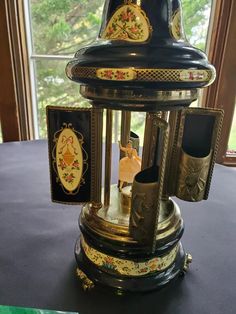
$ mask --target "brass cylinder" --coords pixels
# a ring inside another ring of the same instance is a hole
[[[212,150],[206,157],[200,158],[191,156],[185,153],[182,149],[180,159],[176,195],[177,197],[186,201],[190,201],[194,202],[203,200],[205,192],[208,176],[212,155]]]
[[[145,170],[139,173],[135,178],[132,188],[131,212],[130,219],[129,228],[130,234],[134,239],[140,243],[145,244],[151,247],[155,241],[156,235],[156,226],[159,214],[159,209],[158,202],[159,204],[158,193],[159,184],[158,179],[158,167],[153,167]]]
[[[168,199],[170,195],[171,196],[175,194],[175,188],[176,182],[177,181],[172,178],[176,178],[176,175],[177,163],[173,163],[173,154],[176,154],[176,149],[177,149],[175,144],[177,140],[178,134],[179,121],[180,117],[180,112],[176,110],[177,111],[171,111],[169,115],[169,135],[168,148],[166,160],[166,165],[164,182],[163,189],[163,199]]]

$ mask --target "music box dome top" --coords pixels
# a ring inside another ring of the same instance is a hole
[[[158,109],[182,105],[189,105],[197,96],[197,89],[204,87],[212,83],[215,78],[215,69],[208,61],[204,52],[191,46],[186,39],[182,22],[182,13],[180,0],[107,0],[104,6],[103,19],[98,38],[90,45],[81,49],[75,54],[75,58],[69,62],[66,68],[67,76],[72,80],[81,84],[81,93],[86,97],[98,101],[118,103],[143,103],[148,102],[159,103]]]

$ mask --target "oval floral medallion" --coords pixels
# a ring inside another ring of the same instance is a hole
[[[58,175],[63,186],[67,191],[71,192],[77,189],[80,183],[82,177],[83,171],[83,157],[81,145],[76,135],[71,128],[65,128],[61,133],[58,139],[56,149],[56,163],[57,167]]]

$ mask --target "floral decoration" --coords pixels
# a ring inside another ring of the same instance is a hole
[[[207,80],[207,72],[204,70],[182,70],[180,73],[180,79],[183,81],[203,81]]]
[[[65,159],[59,158],[58,167],[62,169],[62,170],[66,169],[67,166],[64,160]]]
[[[119,81],[126,80],[131,80],[134,78],[135,74],[134,70],[129,68],[127,69],[100,69],[97,71],[97,75],[100,79],[109,80],[121,80]]]
[[[77,159],[73,161],[72,166],[72,170],[77,169],[75,170],[80,170],[80,165],[78,159]]]
[[[82,236],[81,241],[81,245],[87,257],[90,261],[98,266],[105,271],[111,273],[115,273],[123,275],[132,276],[142,276],[159,271],[162,271],[168,267],[173,263],[175,259],[179,249],[179,245],[176,245],[169,253],[164,256],[158,257],[148,260],[141,262],[136,262],[131,260],[127,260],[108,255],[101,252],[88,245]]]
[[[69,183],[73,183],[73,182],[75,178],[74,174],[72,173],[64,173],[63,176],[64,180]]]
[[[147,40],[151,29],[149,21],[146,16],[145,12],[138,6],[133,4],[129,4],[121,7],[117,9],[117,10],[111,18],[102,37],[106,39],[110,39],[134,41],[139,41],[139,42]]]

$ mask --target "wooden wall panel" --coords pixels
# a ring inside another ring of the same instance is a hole
[[[3,140],[4,142],[9,141],[15,141],[20,140],[19,127],[18,119],[17,104],[15,94],[15,90],[12,65],[10,48],[6,15],[5,5],[4,1],[0,1],[0,58],[0,117],[2,130]]]
[[[217,77],[213,85],[208,88],[203,101],[206,107],[218,108],[223,109],[225,113],[218,155],[216,162],[228,164],[226,155],[228,143],[235,106],[236,86],[236,40],[236,0],[217,0],[210,45],[208,54],[211,62],[216,67]],[[233,158],[235,161],[231,160],[236,166],[236,162],[236,158]]]

